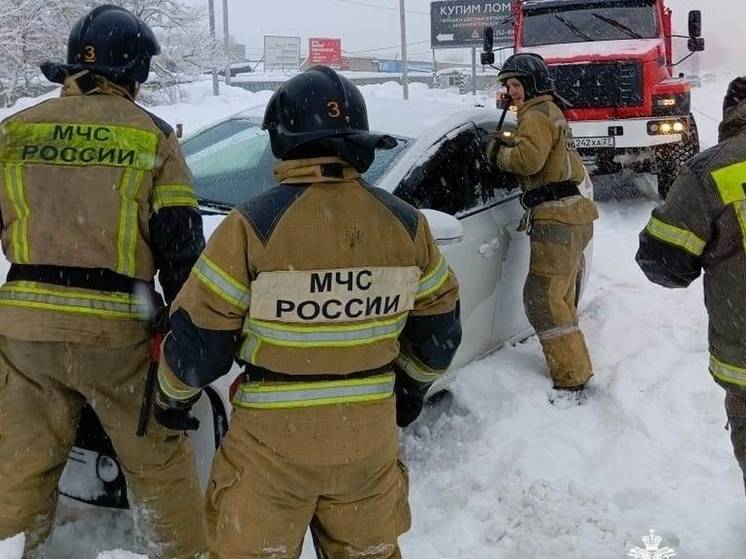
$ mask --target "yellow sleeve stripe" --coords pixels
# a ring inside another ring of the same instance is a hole
[[[448,280],[450,272],[447,264],[444,258],[441,256],[435,268],[432,270],[420,280],[416,296],[417,300],[424,298],[438,291]]]
[[[157,212],[159,210],[166,207],[190,207],[196,209],[198,208],[198,203],[192,187],[188,185],[158,185],[153,188],[151,207],[153,212]]]
[[[693,233],[685,229],[668,224],[654,217],[652,217],[646,227],[645,231],[653,237],[665,243],[678,247],[695,256],[701,256],[706,246],[706,242]]]
[[[161,389],[166,395],[175,400],[188,400],[198,393],[200,389],[187,386],[170,370],[166,364],[162,361],[158,369],[158,379]]]
[[[246,312],[249,306],[251,293],[249,286],[242,283],[232,277],[213,261],[203,254],[196,263],[192,270],[194,274],[207,288],[227,302],[236,307],[242,312]]]
[[[729,383],[742,386],[746,386],[746,368],[736,366],[719,360],[714,355],[710,355],[710,371],[712,375],[721,380]]]
[[[413,356],[400,353],[396,360],[397,365],[411,378],[420,383],[431,383],[443,374],[444,370],[438,370],[428,367],[422,363]]]

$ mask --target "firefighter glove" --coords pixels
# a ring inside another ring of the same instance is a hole
[[[513,144],[510,137],[498,132],[497,134],[492,134],[487,138],[485,152],[487,161],[492,164],[494,163],[500,148],[504,146],[512,146]]]
[[[177,431],[188,431],[192,430],[196,431],[199,427],[200,421],[191,414],[191,409],[194,403],[200,398],[201,392],[199,392],[187,400],[177,400],[168,396],[159,385],[157,394],[155,398],[154,415],[155,419],[162,425],[167,428]]]
[[[420,385],[413,382],[402,382],[399,376],[395,387],[396,399],[396,420],[399,427],[406,427],[415,421],[421,413],[424,406],[425,396],[429,387],[429,384]]]

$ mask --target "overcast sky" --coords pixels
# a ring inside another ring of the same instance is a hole
[[[398,0],[228,0],[231,32],[238,42],[246,44],[250,55],[261,55],[264,35],[292,35],[302,37],[302,50],[307,51],[308,37],[341,37],[343,50],[350,53],[379,49],[364,54],[393,56],[398,53],[399,35]],[[746,0],[667,0],[667,5],[674,10],[674,32],[686,33],[686,12],[690,9],[703,9],[704,33],[711,48],[703,55],[702,66],[718,66],[729,71],[746,74]],[[406,0],[410,58],[428,60],[432,55],[429,46],[430,29],[429,10],[430,0]],[[222,26],[222,0],[214,0],[218,11],[218,21]],[[194,5],[207,7],[207,0],[189,0]],[[448,51],[440,51],[439,58],[449,55]],[[686,40],[677,40],[684,49]]]

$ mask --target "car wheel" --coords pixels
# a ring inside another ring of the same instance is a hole
[[[689,118],[690,126],[689,132],[681,142],[674,144],[666,144],[658,148],[656,160],[658,184],[658,192],[661,199],[665,200],[679,172],[685,163],[700,152],[700,145],[697,125],[693,115],[690,114]]]

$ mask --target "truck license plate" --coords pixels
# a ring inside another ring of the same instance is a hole
[[[615,147],[615,137],[611,136],[605,136],[603,137],[578,137],[574,138],[576,148],[611,148]]]

